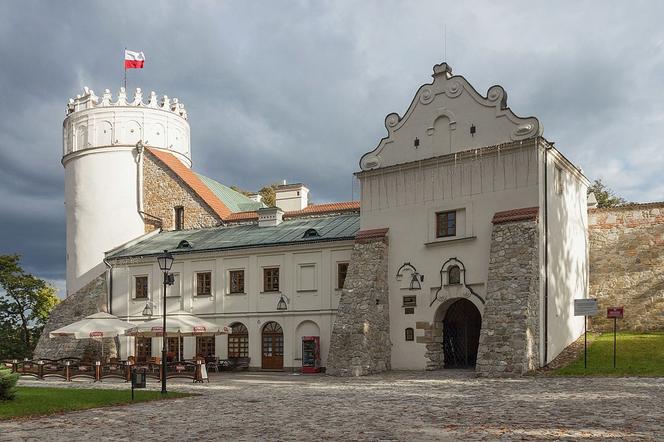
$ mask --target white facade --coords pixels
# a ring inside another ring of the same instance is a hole
[[[549,362],[581,333],[583,325],[581,318],[572,316],[572,299],[586,296],[588,280],[586,193],[588,182],[581,172],[541,138],[541,128],[536,118],[518,118],[506,105],[506,94],[500,86],[492,86],[484,98],[461,76],[452,76],[448,65],[434,66],[434,82],[421,87],[404,116],[389,113],[385,123],[388,134],[375,149],[362,157],[358,176],[361,182],[361,230],[389,227],[389,260],[390,324],[393,369],[424,369],[426,345],[405,339],[405,329],[417,329],[417,324],[442,321],[446,309],[453,300],[468,299],[483,315],[486,296],[493,215],[498,212],[533,207],[539,207],[540,257],[540,347],[547,343],[547,351],[540,351],[540,365]],[[436,213],[455,212],[456,232],[452,236],[436,237]],[[447,285],[444,264],[453,258],[463,264],[466,285]],[[409,262],[424,278],[420,289],[410,290],[410,272],[397,279],[398,268]],[[406,314],[403,296],[417,296],[413,314]],[[562,170],[563,190],[559,192],[553,187],[556,170]],[[549,165],[545,182],[545,155]],[[548,249],[547,263],[544,256],[545,245]]]
[[[250,367],[262,368],[261,334],[266,322],[275,321],[282,327],[284,343],[283,368],[301,367],[301,336],[320,336],[322,366],[326,363],[332,327],[341,291],[337,286],[338,264],[349,262],[353,243],[349,240],[298,246],[258,248],[235,251],[188,254],[176,254],[172,271],[176,276],[176,284],[167,289],[167,311],[184,310],[226,327],[240,322],[248,328]],[[133,259],[130,264],[114,263],[113,271],[112,313],[131,322],[138,322],[149,319],[141,315],[147,299],[136,299],[134,285],[136,276],[148,276],[149,299],[154,305],[154,318],[162,315],[162,275],[155,258]],[[280,287],[278,292],[266,292],[263,286],[263,268],[279,268]],[[200,272],[210,272],[212,276],[212,291],[210,296],[196,296],[196,275]],[[244,270],[245,293],[230,293],[230,271]],[[216,336],[215,347],[216,357],[228,358],[227,335]],[[124,337],[121,341],[120,355],[123,359],[134,354],[134,338]],[[196,348],[195,337],[184,338],[184,358],[195,357]],[[160,356],[161,344],[160,338],[152,338],[152,356]],[[287,311],[277,311],[276,307],[282,295],[287,302]]]
[[[285,184],[284,180],[284,184],[276,187],[275,190],[275,200],[276,206],[280,208],[285,212],[302,210],[308,206],[308,197],[309,189],[300,183],[296,184]]]
[[[105,252],[137,237],[145,232],[142,214],[142,152],[135,147],[139,141],[147,146],[170,151],[190,167],[189,126],[183,106],[175,99],[173,103],[165,96],[159,104],[153,91],[148,103],[143,105],[141,90],[137,90],[133,101],[128,101],[123,87],[116,102],[112,102],[110,93],[107,89],[101,99],[86,87],[83,95],[71,100],[67,108],[68,114],[63,123],[63,154],[62,163],[65,169],[65,202],[67,221],[67,294],[74,293],[104,271],[103,257]]]

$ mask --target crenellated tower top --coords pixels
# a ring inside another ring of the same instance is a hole
[[[142,90],[137,87],[132,98],[128,97],[125,88],[121,88],[115,98],[107,88],[100,98],[92,89],[85,87],[82,94],[70,99],[66,107],[66,115],[63,126],[63,164],[75,156],[104,151],[132,150],[140,140],[145,146],[168,151],[174,154],[187,166],[191,166],[190,133],[187,112],[183,104],[176,98],[171,99],[165,95],[159,98],[153,90],[145,103]]]
[[[141,88],[136,88],[132,102],[128,100],[125,88],[121,87],[114,103],[110,89],[105,89],[104,93],[100,99],[90,88],[84,87],[83,94],[76,95],[76,98],[70,98],[66,108],[66,115],[82,110],[99,107],[118,106],[128,106],[145,107],[155,109],[160,109],[172,112],[187,120],[187,113],[183,104],[179,102],[178,98],[169,99],[165,94],[160,100],[154,91],[151,92],[147,103],[143,103],[143,94]]]

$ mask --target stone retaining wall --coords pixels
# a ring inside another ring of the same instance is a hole
[[[340,376],[361,376],[391,370],[391,345],[389,329],[389,293],[387,279],[388,249],[387,238],[374,238],[361,240],[357,239],[353,250],[332,333],[326,372],[331,375]]]
[[[664,203],[652,203],[650,204],[637,204],[623,207],[589,210],[590,274],[590,297],[599,299],[600,313],[589,322],[591,328],[598,331],[613,329],[613,320],[606,319],[606,307],[625,306],[625,318],[618,321],[619,329],[637,331],[664,330]]]
[[[492,234],[486,300],[480,336],[476,372],[484,376],[517,376],[538,367],[539,331],[539,237],[537,219],[526,220],[494,224]]]
[[[34,351],[33,355],[34,359],[56,359],[66,357],[75,357],[95,360],[101,358],[101,347],[99,340],[87,339],[78,340],[72,337],[61,337],[49,338],[49,332],[70,324],[100,311],[106,311],[106,302],[107,294],[106,273],[103,273],[83,288],[60,302],[53,310]],[[113,338],[104,339],[104,357],[117,357],[117,346]]]

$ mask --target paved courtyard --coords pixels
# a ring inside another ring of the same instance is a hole
[[[194,385],[179,381],[171,384],[171,389],[198,393],[195,397],[76,412],[48,417],[0,422],[0,441],[27,440],[183,440],[522,440],[567,439],[664,440],[664,378],[556,378],[530,377],[515,379],[479,379],[466,372],[428,372],[399,372],[361,378],[343,379],[324,376],[262,373],[236,373],[212,375],[210,384]],[[23,379],[22,385],[61,385],[73,388],[128,388],[127,384],[112,382],[94,385],[88,382],[35,381]],[[158,389],[159,385],[153,380],[149,388]]]

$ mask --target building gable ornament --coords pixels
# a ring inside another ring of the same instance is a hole
[[[507,94],[501,86],[495,85],[489,88],[485,98],[462,76],[452,76],[452,69],[445,63],[434,66],[433,82],[420,87],[405,114],[391,113],[386,116],[385,125],[388,135],[381,140],[376,148],[361,157],[360,166],[363,171],[437,156],[525,139],[542,135],[542,127],[536,117],[518,117],[507,105]],[[447,145],[441,148],[448,151],[439,152],[441,140],[435,139],[435,122],[442,117],[447,117],[450,131],[449,138],[442,142]],[[428,151],[417,144],[413,147],[413,138],[429,136]]]
[[[449,270],[453,267],[457,266],[460,270],[460,285],[464,287],[469,293],[477,298],[483,305],[487,302],[483,298],[468,285],[466,281],[466,269],[464,263],[455,257],[449,259],[442,264],[440,271],[440,284],[436,291],[435,295],[429,306],[430,308],[437,301],[443,302],[443,299],[439,298],[442,290],[446,285],[450,285],[449,283],[445,283],[449,281]]]

